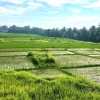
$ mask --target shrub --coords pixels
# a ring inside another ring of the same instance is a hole
[[[29,52],[28,55],[29,56],[33,56],[34,55],[33,52]]]
[[[37,65],[35,66],[40,68],[53,67],[58,67],[55,61],[54,57],[48,54],[46,54],[42,52],[36,52],[34,53],[30,52],[29,51],[28,56],[34,65]]]
[[[3,43],[4,41],[4,39],[0,39],[0,43]]]
[[[49,55],[48,58],[45,59],[45,64],[46,66],[44,67],[58,67],[58,65],[57,65],[55,60],[53,56]]]
[[[32,56],[31,59],[33,63],[33,64],[38,65],[39,65],[39,60],[35,57]]]
[[[55,59],[52,57],[50,57],[46,59],[45,62],[48,63],[55,63]]]

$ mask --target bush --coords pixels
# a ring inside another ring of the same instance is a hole
[[[28,55],[29,56],[33,56],[34,55],[33,52],[29,52]]]
[[[4,39],[0,39],[0,43],[3,43],[4,41]]]
[[[54,57],[48,54],[46,54],[42,52],[36,52],[38,53],[34,52],[36,53],[30,52],[29,52],[27,56],[28,56],[34,65],[36,65],[36,67],[41,68],[54,67],[58,67],[55,61]]]
[[[48,58],[44,61],[47,63],[55,63],[55,59],[52,57]]]
[[[45,67],[58,67],[58,65],[57,65],[55,60],[53,56],[49,55],[48,58],[45,59]]]
[[[46,60],[44,61],[47,63],[55,63],[55,59],[52,57],[54,56],[48,55]]]
[[[35,57],[32,56],[32,59],[31,59],[33,63],[33,64],[38,65],[39,65],[39,60]]]
[[[27,56],[28,56],[34,65],[39,65],[39,61],[37,57],[35,56],[33,52],[29,52]]]

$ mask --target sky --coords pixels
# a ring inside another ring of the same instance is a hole
[[[100,0],[0,0],[0,26],[5,25],[10,26],[14,25],[23,27],[24,26],[37,27],[45,29],[59,28],[60,29],[63,27],[70,28],[71,26],[71,28],[75,27],[79,29],[84,27],[84,26],[88,28],[92,26],[93,25],[98,26],[98,25],[100,22]]]

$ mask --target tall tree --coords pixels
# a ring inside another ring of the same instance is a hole
[[[90,27],[89,34],[89,40],[93,42],[95,42],[97,40],[96,35],[96,27],[94,25]]]
[[[61,32],[62,39],[63,38],[65,38],[66,30],[66,28],[64,27],[60,30]]]
[[[81,36],[81,40],[86,41],[87,41],[87,36],[88,32],[85,26],[81,29],[80,30]]]

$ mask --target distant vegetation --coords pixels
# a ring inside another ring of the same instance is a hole
[[[0,41],[3,43],[0,43],[0,47],[1,49],[6,48],[4,49],[13,48],[66,48],[64,49],[73,48],[100,48],[100,47],[99,43],[86,42],[82,41],[75,40],[66,38],[64,39],[60,37],[55,37],[57,38],[53,37],[41,36],[40,35],[32,34],[28,35],[30,34],[20,34],[8,33],[10,34],[6,33],[0,33],[0,39],[5,41],[3,42],[4,41]]]
[[[15,25],[9,27],[9,29],[5,24],[4,26],[0,26],[0,31],[3,32],[13,33],[17,34],[18,33],[31,34],[35,34],[45,36],[54,37],[58,37],[67,38],[79,40],[86,41],[96,42],[100,42],[100,25],[99,23],[98,27],[94,26],[95,25],[91,26],[88,30],[86,27],[84,27],[80,29],[75,28],[77,27],[72,28],[68,28],[64,27],[61,29],[56,28],[50,29],[44,29],[36,27],[29,28],[31,27],[29,26],[19,27]]]

